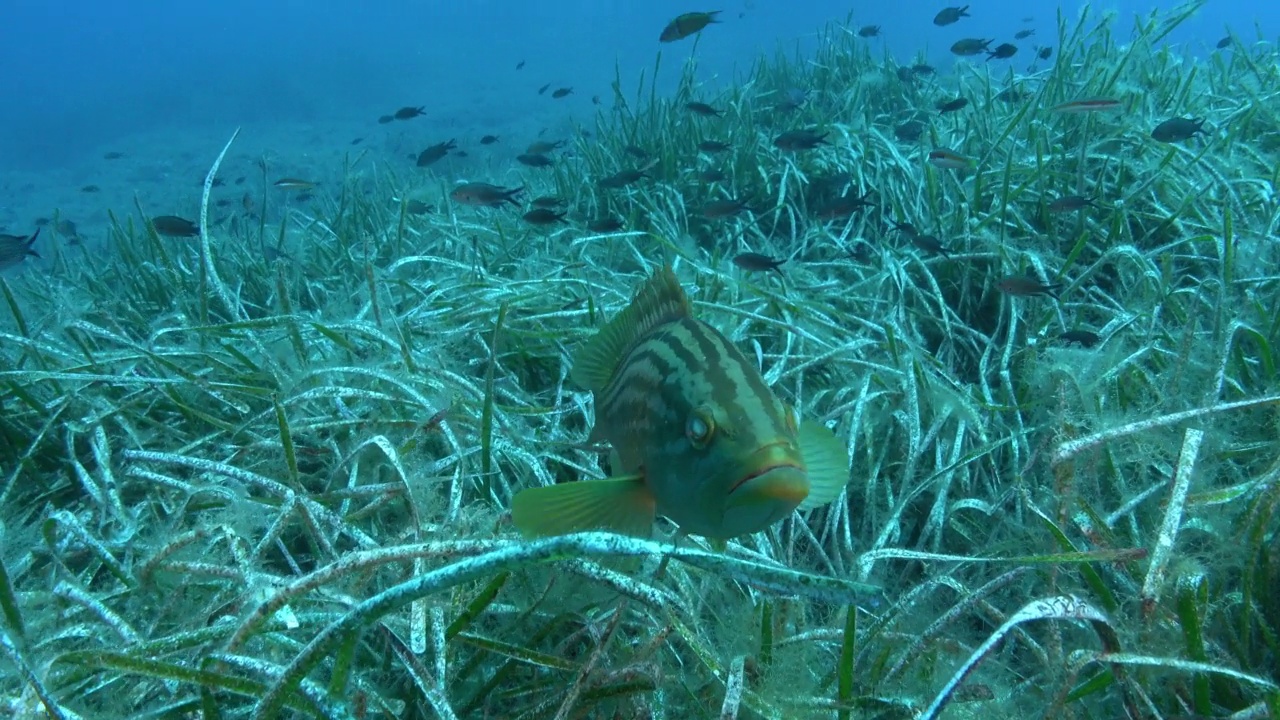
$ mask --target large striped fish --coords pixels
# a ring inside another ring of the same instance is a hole
[[[526,536],[543,536],[598,529],[646,537],[657,513],[671,519],[684,533],[722,540],[762,530],[796,510],[817,507],[838,498],[848,479],[849,459],[845,447],[828,429],[813,421],[798,424],[795,412],[772,393],[755,367],[722,333],[693,316],[691,304],[669,266],[653,274],[629,305],[584,346],[574,359],[572,379],[593,392],[597,419],[590,439],[612,444],[614,477],[525,489],[512,499],[513,524]]]

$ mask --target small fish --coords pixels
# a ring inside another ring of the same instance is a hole
[[[1151,133],[1151,137],[1156,141],[1164,143],[1181,142],[1192,138],[1195,134],[1200,133],[1208,134],[1203,128],[1206,119],[1200,118],[1174,118],[1165,121],[1156,126]]]
[[[517,70],[521,70],[525,65],[525,61],[521,60],[516,64],[515,69]]]
[[[122,158],[125,156],[124,153],[116,151],[109,151],[102,156],[106,160],[117,160]]]
[[[732,149],[732,145],[728,143],[711,140],[707,140],[699,143],[697,147],[700,151],[708,153],[715,153],[724,152]]]
[[[551,83],[547,83],[538,89],[537,94],[541,95],[545,94],[551,87]]]
[[[844,443],[818,422],[797,420],[796,413],[769,389],[756,366],[717,329],[694,317],[691,303],[669,266],[654,273],[630,304],[574,355],[571,379],[593,393],[596,423],[589,441],[607,441],[614,449],[613,477],[602,480],[583,480],[521,490],[511,501],[512,523],[525,537],[552,536],[599,528],[635,536],[649,536],[656,515],[663,515],[677,524],[680,532],[722,541],[767,528],[794,512],[822,506],[843,494],[851,463]]]
[[[519,203],[515,200],[515,196],[524,191],[524,186],[512,189],[481,182],[473,182],[459,185],[450,192],[451,199],[460,204],[474,206],[497,208],[507,203],[520,207]]]
[[[1082,209],[1086,207],[1097,207],[1093,198],[1077,195],[1059,197],[1046,205],[1046,209],[1050,212],[1057,213],[1074,211]]]
[[[410,215],[419,216],[427,214],[434,210],[433,206],[417,199],[410,199],[405,202],[404,208],[406,213]]]
[[[99,193],[101,189],[98,185],[92,184],[81,186],[80,191],[84,193]]]
[[[695,101],[686,103],[686,108],[697,115],[712,117],[721,117],[722,113],[709,104]]]
[[[721,11],[711,11],[709,12],[692,12],[681,14],[667,24],[660,34],[659,41],[665,43],[677,41],[698,33],[710,24],[719,23],[716,17]]]
[[[860,211],[874,206],[868,199],[873,191],[869,191],[859,196],[855,190],[850,190],[849,192],[820,207],[817,212],[818,217],[824,220],[835,220],[846,219]]]
[[[278,180],[273,183],[274,187],[285,190],[292,190],[307,191],[316,189],[317,183],[298,178],[286,177]]]
[[[784,275],[779,267],[787,262],[787,258],[777,259],[761,254],[752,252],[746,252],[736,255],[732,260],[734,265],[744,270],[751,271],[776,271],[780,276]]]
[[[1025,39],[1034,35],[1036,31],[1033,29],[1024,29],[1019,31],[1014,35],[1014,39],[1019,40]]]
[[[360,137],[353,139],[350,144],[353,146],[358,145],[363,141],[363,137]]]
[[[560,99],[565,97],[572,93],[572,87],[563,87],[555,90],[550,94],[553,99]]]
[[[1224,49],[1230,47],[1233,41],[1231,35],[1227,35],[1218,41],[1216,45],[1216,49]]]
[[[969,105],[969,100],[965,98],[961,97],[949,101],[936,103],[935,107],[939,112],[944,114],[958,111]]]
[[[40,233],[40,227],[31,236],[25,236],[5,234],[0,234],[0,270],[11,268],[21,263],[27,256],[42,257],[32,248]]]
[[[1085,330],[1076,329],[1067,331],[1059,335],[1058,339],[1067,344],[1078,344],[1085,348],[1092,348],[1100,342],[1101,338],[1095,333]]]
[[[415,107],[407,106],[399,109],[393,114],[393,118],[397,120],[409,120],[424,115],[425,106]]]
[[[949,149],[942,148],[933,150],[929,153],[928,158],[929,162],[936,167],[947,169],[970,169],[976,165],[974,160]]]
[[[496,143],[499,141],[499,137],[495,135],[484,135],[479,141],[481,145],[488,145]]]
[[[988,52],[988,61],[995,59],[1007,59],[1012,57],[1017,53],[1018,49],[1016,46],[1010,43],[1002,43],[993,50]]]
[[[952,53],[958,56],[973,56],[988,51],[988,47],[993,40],[987,40],[972,38],[967,38],[955,42],[950,48]]]
[[[1045,46],[1043,47],[1038,47],[1036,51],[1036,57],[1041,60],[1048,60],[1052,55],[1054,49],[1050,46]]]
[[[623,149],[627,154],[640,160],[644,160],[648,159],[648,155],[647,151],[633,144],[628,144]]]
[[[1056,299],[1061,286],[1059,283],[1045,283],[1034,277],[1026,275],[1015,275],[1000,279],[995,283],[995,287],[1006,294],[1018,296],[1027,296],[1046,295]]]
[[[599,187],[607,189],[621,189],[642,179],[645,179],[649,177],[646,173],[640,170],[632,169],[626,169],[604,178],[597,182]]]
[[[868,25],[860,28],[857,32],[857,36],[864,38],[880,37],[881,26],[877,25]]]
[[[378,124],[388,124],[394,121],[396,119],[391,115],[383,115],[378,118]]]
[[[599,95],[592,95],[591,100],[592,104],[597,106],[601,104],[601,100]]]
[[[517,156],[516,160],[522,164],[532,167],[551,167],[555,162],[549,157],[543,154],[535,153],[525,153]]]
[[[530,202],[531,207],[542,208],[558,208],[567,204],[567,201],[559,197],[553,196],[541,196],[534,199]]]
[[[956,23],[963,17],[971,17],[967,11],[970,6],[967,5],[958,7],[948,7],[943,9],[936,14],[933,23],[938,26],[945,26]]]
[[[695,172],[695,177],[704,182],[709,183],[721,182],[727,179],[728,175],[722,170],[714,168],[709,168]]]
[[[151,226],[157,234],[167,237],[197,237],[200,233],[199,226],[192,221],[177,216],[165,215],[151,218],[150,222]]]
[[[1021,102],[1031,97],[1021,86],[1014,84],[1003,89],[994,96],[998,101],[1009,103]]]
[[[624,226],[622,222],[616,218],[607,216],[591,220],[586,227],[593,232],[602,233],[614,232],[623,228]]]
[[[922,63],[918,63],[911,66],[909,69],[913,74],[919,76],[932,75],[936,73],[936,69],[930,65]]]
[[[456,143],[454,139],[449,140],[449,141],[438,143],[427,148],[420,153],[416,158],[415,163],[417,167],[427,167],[437,162],[448,154],[452,150],[456,148]]]
[[[932,234],[912,233],[908,235],[912,244],[919,249],[930,254],[941,255],[949,259],[950,255],[947,249],[938,237]]]
[[[737,199],[723,199],[709,202],[702,207],[700,212],[706,219],[719,219],[736,215],[744,211],[751,210],[749,201]]]
[[[917,120],[910,120],[895,126],[893,131],[896,138],[904,142],[914,142],[919,140],[922,136],[927,127],[923,121]]]
[[[568,222],[564,219],[567,213],[558,213],[551,209],[543,207],[539,207],[528,212],[523,215],[523,219],[531,224],[541,226]]]
[[[1052,108],[1054,112],[1070,114],[1079,114],[1092,112],[1117,110],[1121,108],[1121,101],[1113,98],[1086,98],[1063,103]]]
[[[831,144],[824,140],[828,133],[819,134],[812,130],[793,130],[782,133],[774,139],[773,145],[781,150],[793,152],[813,149],[822,144]]]
[[[535,141],[526,148],[525,153],[531,155],[543,155],[553,151],[563,146],[565,141],[557,141],[553,142],[543,141]]]

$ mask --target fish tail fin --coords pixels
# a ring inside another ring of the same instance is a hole
[[[656,513],[654,499],[640,477],[634,475],[600,480],[586,480],[525,489],[516,494],[511,503],[512,521],[525,538],[553,536],[593,530],[603,530],[640,537],[649,536]]]

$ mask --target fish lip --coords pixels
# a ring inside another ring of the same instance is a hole
[[[803,472],[807,469],[800,463],[788,457],[776,459],[778,450],[788,450],[793,449],[791,443],[780,441],[761,446],[750,457],[768,460],[742,477],[730,488],[728,494],[732,495],[751,481],[779,469],[790,468]],[[792,455],[792,453],[785,453],[785,455]]]

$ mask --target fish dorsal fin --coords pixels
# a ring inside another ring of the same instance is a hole
[[[692,315],[690,302],[670,266],[664,266],[647,280],[629,305],[610,321],[575,354],[571,375],[575,383],[594,392],[604,388],[612,377],[618,364],[634,343],[660,325]]]

